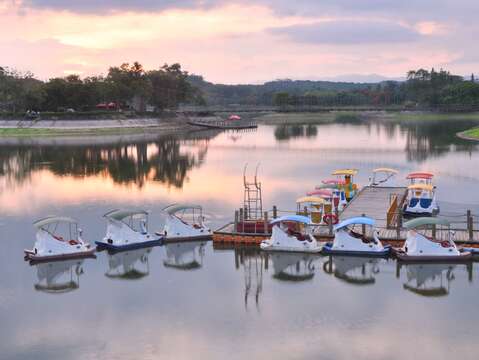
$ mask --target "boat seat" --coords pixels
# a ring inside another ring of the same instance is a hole
[[[367,244],[371,242],[372,241],[363,235],[363,234],[355,232],[356,231],[350,230],[350,234],[351,236],[360,240],[364,243]]]
[[[70,240],[67,242],[71,245],[76,245],[81,244],[77,241],[72,239],[73,240]]]
[[[418,204],[419,200],[418,198],[411,198],[409,202],[409,207],[414,207]]]
[[[424,198],[420,199],[420,206],[425,209],[429,208],[430,207],[432,203],[432,199],[431,199]]]
[[[62,242],[64,241],[63,237],[54,235],[52,235],[53,238],[59,241],[63,241]]]

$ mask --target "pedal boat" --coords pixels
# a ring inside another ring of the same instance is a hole
[[[347,255],[351,256],[384,257],[389,255],[391,248],[389,245],[383,246],[378,237],[378,231],[374,228],[375,220],[367,217],[353,217],[345,220],[338,224],[334,228],[334,241],[331,243],[326,243],[322,249],[322,254],[329,255]],[[356,226],[361,226],[361,233],[354,230]],[[366,236],[369,232],[371,236]]]
[[[405,223],[404,226],[408,231],[406,240],[404,246],[399,249],[393,249],[395,255],[400,261],[409,262],[434,262],[438,263],[447,262],[458,262],[467,261],[472,259],[472,253],[458,249],[453,240],[453,233],[450,229],[450,223],[445,219],[424,217],[411,220]],[[432,226],[442,226],[447,227],[447,240],[436,240],[426,234],[427,228]],[[419,233],[418,228],[424,228],[424,233]]]
[[[82,230],[78,228],[78,224],[76,220],[68,217],[63,217],[51,216],[37,221],[33,224],[37,230],[36,233],[36,239],[33,250],[24,250],[25,259],[34,262],[46,262],[69,259],[89,257],[95,257],[95,248],[91,246],[82,239]]]
[[[373,170],[373,174],[371,178],[370,179],[370,186],[373,187],[379,187],[383,186],[388,182],[390,182],[389,186],[394,186],[394,178],[398,173],[398,171],[394,169],[390,168],[377,168]]]
[[[163,236],[151,235],[148,231],[148,212],[143,210],[123,210],[112,210],[103,216],[107,219],[107,231],[106,235],[102,241],[96,241],[99,250],[120,251],[136,249],[161,245],[163,241]]]
[[[322,197],[314,195],[315,196],[305,196],[300,198],[296,200],[297,208],[297,214],[304,216],[309,216],[311,224],[319,225],[324,223],[324,218],[326,213],[331,213],[332,206],[330,200],[329,202]],[[323,192],[325,190],[317,190]]]
[[[260,249],[267,251],[280,251],[295,252],[318,253],[321,251],[321,247],[312,234],[310,226],[311,222],[309,218],[301,215],[286,215],[271,221],[272,226],[272,234],[271,239],[263,240],[260,245]]]
[[[342,180],[342,184],[339,188],[344,190],[346,197],[346,199],[348,202],[355,196],[359,189],[357,184],[354,181],[354,176],[356,176],[359,170],[356,169],[342,169],[336,170],[331,174],[337,177],[338,180]]]
[[[433,216],[439,214],[439,207],[436,202],[435,187],[431,184],[421,183],[417,183],[408,186],[408,194],[406,202],[403,209],[403,215],[406,217],[416,217]]]
[[[165,224],[162,232],[155,233],[160,236],[164,236],[164,241],[187,241],[208,240],[212,238],[212,231],[204,225],[204,218],[201,205],[181,204],[174,204],[162,209],[166,216]]]

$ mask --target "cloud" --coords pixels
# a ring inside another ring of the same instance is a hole
[[[98,15],[121,11],[133,11],[142,12],[161,11],[169,9],[206,9],[216,5],[223,1],[215,0],[128,0],[107,0],[103,1],[91,0],[72,1],[56,0],[25,0],[22,4],[23,8],[66,10],[74,12],[85,13],[94,13]]]
[[[343,45],[373,43],[398,43],[411,42],[419,39],[422,36],[414,30],[402,25],[383,21],[341,20],[335,21],[323,21],[310,24],[304,24],[272,28],[267,30],[273,34],[286,37],[293,41],[302,43],[315,44],[341,44]]]

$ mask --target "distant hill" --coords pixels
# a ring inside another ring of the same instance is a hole
[[[291,95],[302,96],[308,94],[314,94],[332,92],[347,92],[372,88],[378,83],[356,82],[300,80],[281,79],[264,83],[259,85],[235,85],[215,84],[205,81],[202,76],[193,75],[189,75],[188,80],[191,84],[200,89],[204,98],[209,105],[248,104],[256,105],[263,104],[271,104],[275,93],[286,92]]]

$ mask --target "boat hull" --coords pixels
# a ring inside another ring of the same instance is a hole
[[[100,241],[94,241],[97,246],[99,250],[107,250],[115,252],[129,250],[137,249],[156,246],[162,245],[164,240],[165,239],[162,238],[158,239],[148,241],[132,243],[124,245],[116,245],[107,243]]]
[[[164,237],[163,240],[164,243],[185,242],[192,241],[190,242],[197,241],[205,241],[212,240],[213,236],[212,234],[207,234],[209,235],[188,236],[178,237]],[[156,233],[157,236],[160,233]]]
[[[351,256],[378,257],[386,257],[390,255],[391,249],[390,245],[386,245],[382,251],[360,251],[340,250],[332,249],[332,246],[329,242],[322,247],[321,253],[325,255],[334,255]]]
[[[33,263],[49,262],[56,261],[61,261],[70,259],[89,258],[96,258],[95,251],[97,250],[93,247],[91,250],[73,253],[52,255],[43,256],[35,254],[32,250],[24,250],[25,256],[25,260],[29,261]]]
[[[463,252],[458,255],[436,255],[438,256],[424,255],[419,256],[417,255],[410,255],[406,254],[403,250],[399,249],[394,249],[393,252],[395,256],[399,261],[413,263],[424,263],[428,262],[435,263],[458,263],[468,261],[472,259],[472,254],[469,252]]]
[[[266,246],[260,245],[260,248],[265,251],[272,252],[284,252],[305,253],[320,253],[321,251],[321,247],[315,248],[309,248],[311,249],[305,248],[284,247],[282,246]]]

